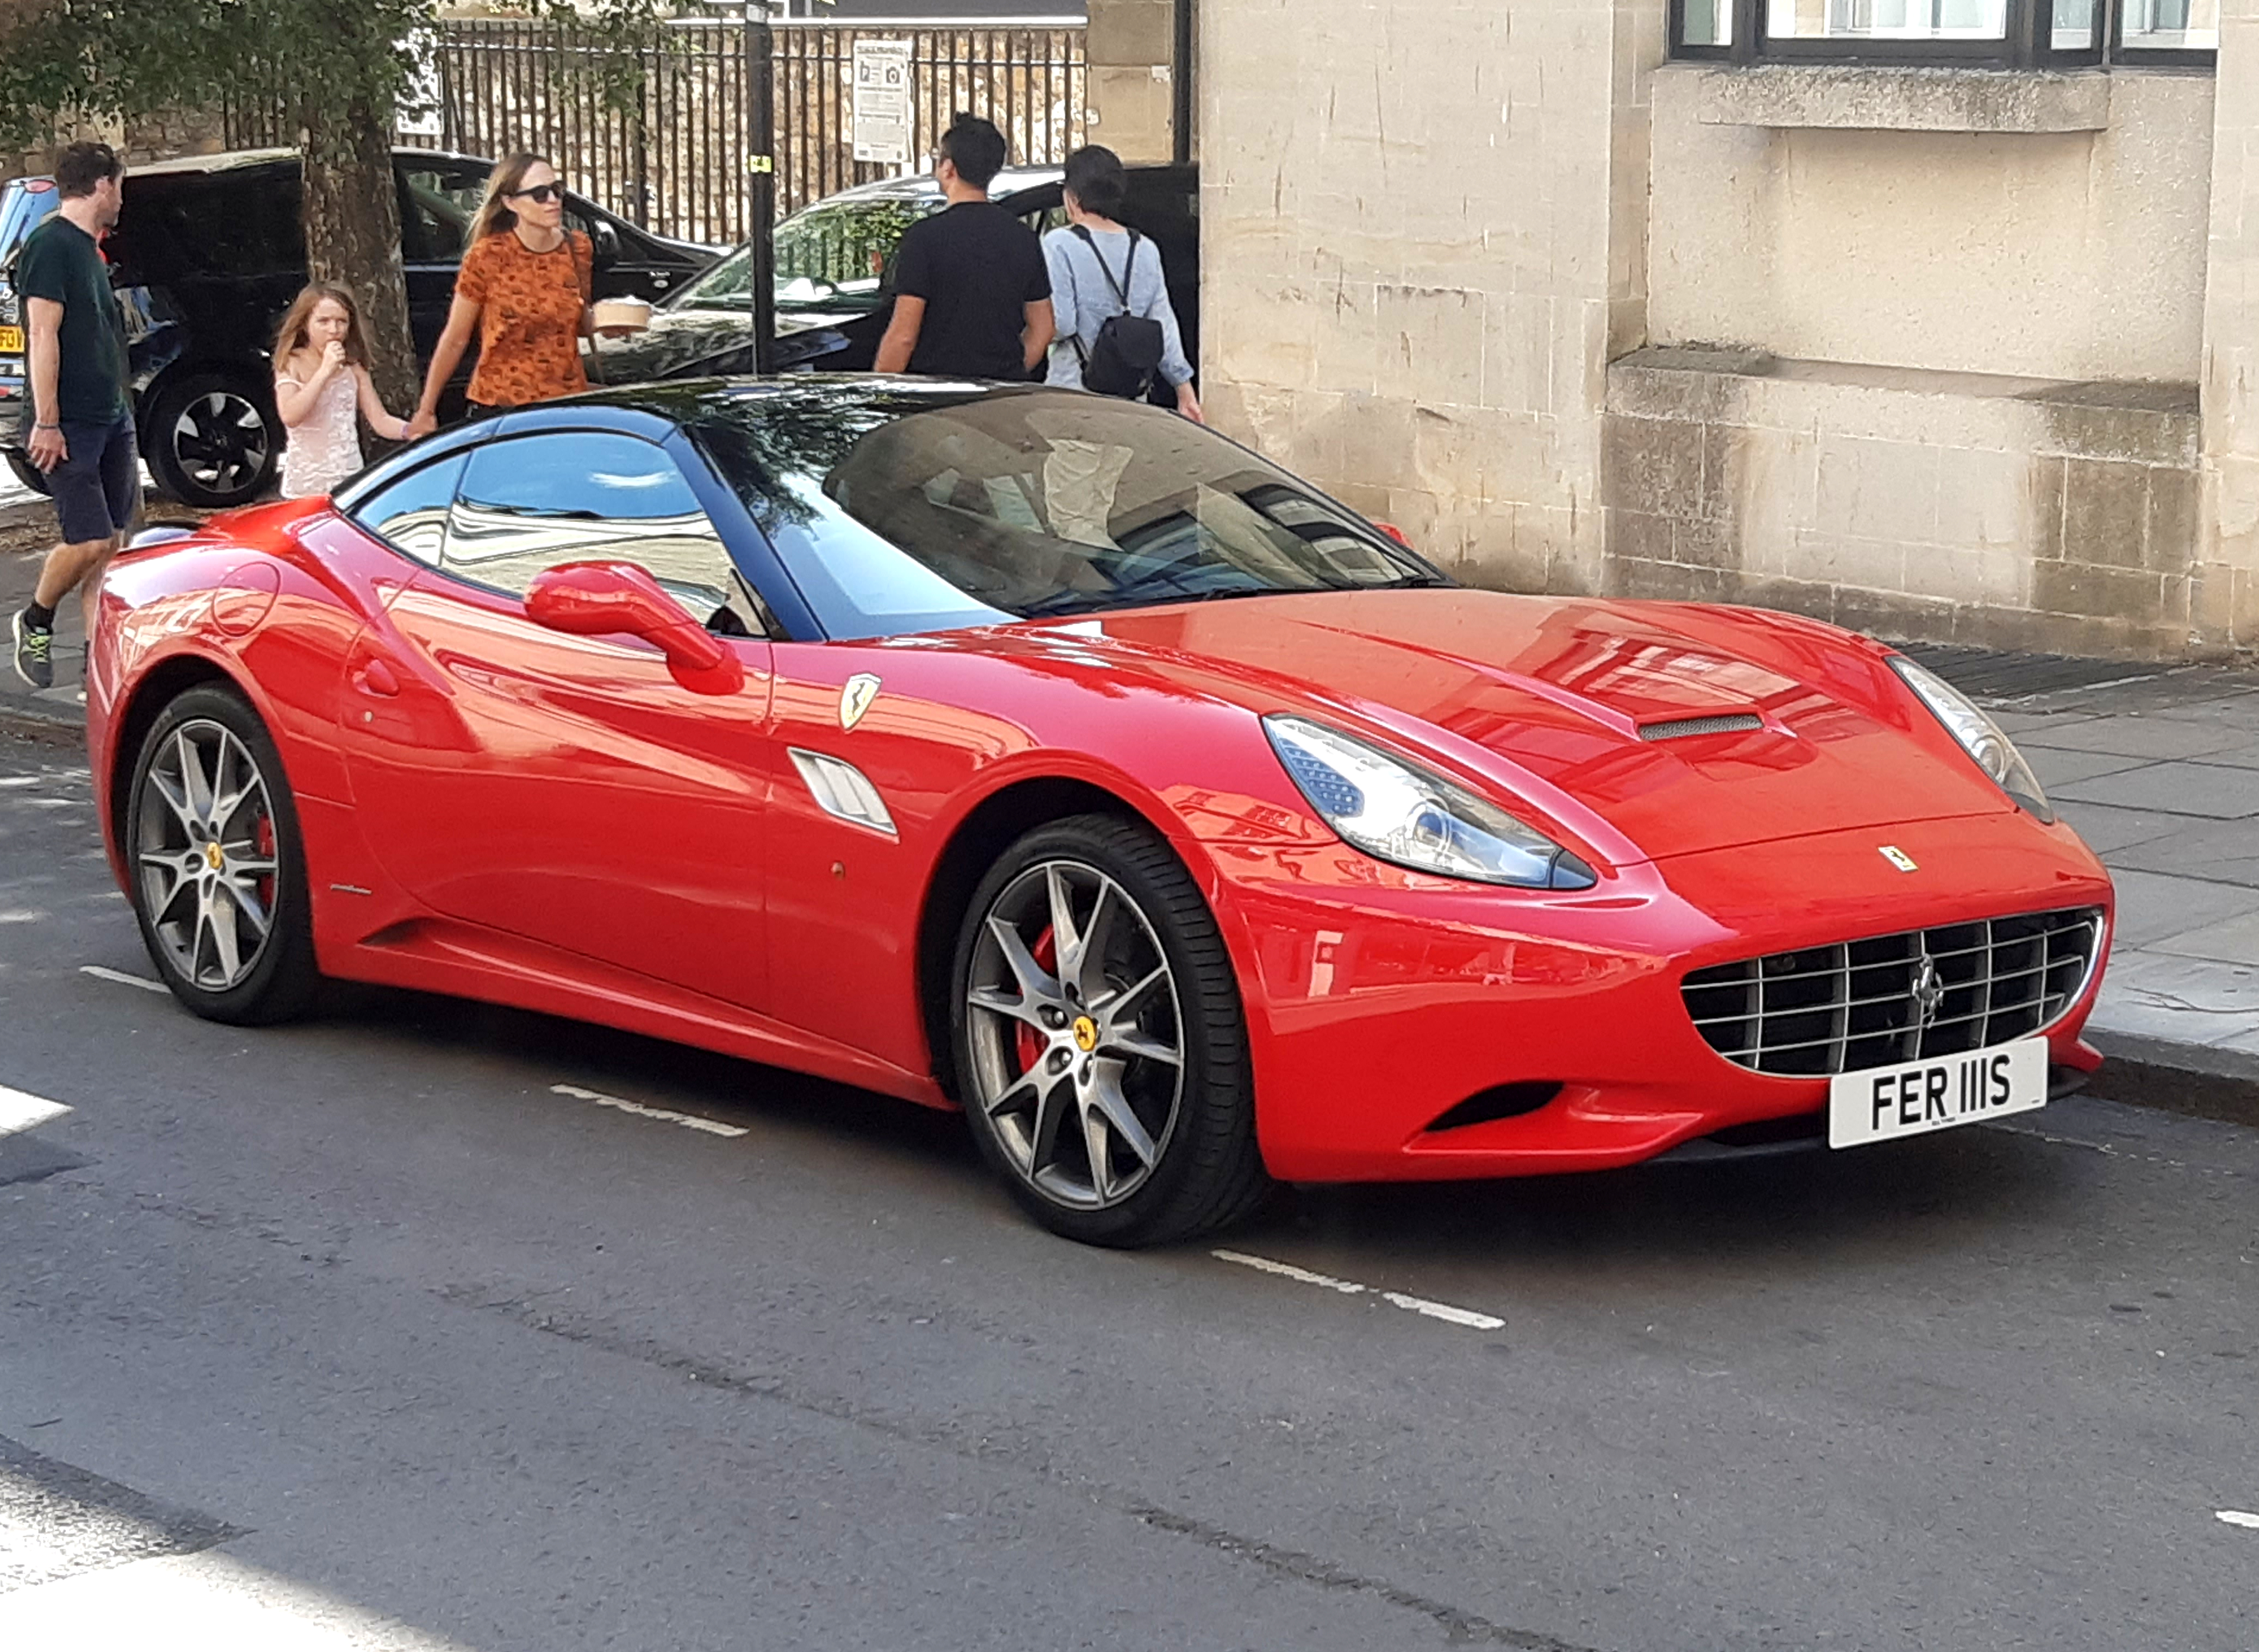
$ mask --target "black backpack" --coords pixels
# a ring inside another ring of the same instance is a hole
[[[1079,334],[1072,339],[1082,366],[1085,388],[1107,395],[1138,401],[1146,395],[1159,368],[1165,347],[1165,332],[1159,321],[1131,315],[1127,290],[1141,237],[1130,230],[1130,246],[1122,278],[1117,281],[1087,229],[1077,224],[1072,230],[1091,251],[1122,310],[1103,322],[1092,345],[1086,352]]]

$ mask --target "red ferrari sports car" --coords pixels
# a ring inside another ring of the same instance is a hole
[[[1484,1177],[1625,1165],[1688,1143],[1872,1143],[2033,1107],[2099,1058],[2078,1040],[2106,952],[2112,887],[2000,731],[1957,693],[1888,647],[1798,616],[1715,607],[1520,596],[1461,588],[1375,526],[1231,441],[1157,409],[1047,388],[859,378],[654,386],[518,410],[445,431],[367,471],[334,497],[252,509],[120,556],[103,585],[88,694],[91,754],[112,861],[163,980],[197,1015],[243,1023],[291,1015],[325,975],[488,999],[683,1041],[965,1112],[983,1152],[1023,1207],[1059,1233],[1104,1244],[1151,1243],[1217,1227],[1247,1211],[1270,1181]]]

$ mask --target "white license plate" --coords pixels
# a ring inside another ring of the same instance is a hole
[[[2048,1040],[2037,1036],[1956,1055],[1844,1073],[1830,1080],[1828,1140],[1831,1149],[1856,1147],[2036,1109],[2047,1104],[2049,1082]]]

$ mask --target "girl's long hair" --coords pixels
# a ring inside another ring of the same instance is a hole
[[[348,289],[329,281],[307,284],[288,310],[278,328],[273,360],[279,369],[294,352],[310,346],[309,329],[314,310],[324,299],[333,300],[344,307],[349,321],[344,344],[346,362],[357,365],[367,365],[368,354],[359,309]]]
[[[473,246],[491,235],[516,228],[517,215],[508,206],[508,198],[522,188],[526,174],[534,166],[550,164],[545,156],[527,152],[512,153],[497,164],[488,176],[485,194],[471,228],[470,241]]]

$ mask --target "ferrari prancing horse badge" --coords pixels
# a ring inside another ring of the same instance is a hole
[[[880,679],[876,674],[859,673],[849,678],[842,687],[839,709],[839,720],[843,730],[852,730],[865,716],[875,700],[881,686]]]

